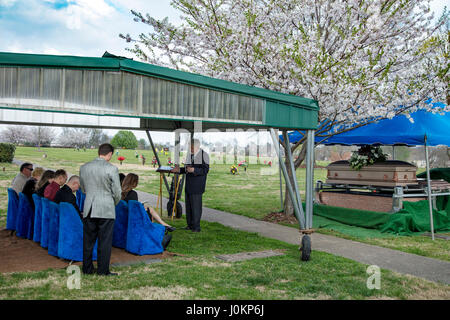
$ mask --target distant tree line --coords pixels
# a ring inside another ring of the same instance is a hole
[[[9,143],[16,145],[38,147],[36,148],[55,146],[73,148],[95,148],[104,143],[111,143],[115,148],[136,149],[149,149],[150,145],[143,139],[138,140],[132,131],[120,130],[113,137],[109,136],[106,132],[100,129],[86,128],[63,128],[59,134],[55,128],[39,126],[18,126],[7,126],[4,130],[0,131],[0,142]]]
[[[31,146],[40,148],[41,147],[49,147],[54,145],[73,148],[83,148],[98,147],[100,144],[110,142],[111,138],[102,129],[82,128],[63,128],[61,133],[58,134],[55,128],[38,126],[9,126],[0,132],[0,142],[11,143],[15,145]]]

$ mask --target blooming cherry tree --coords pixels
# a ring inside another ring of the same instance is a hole
[[[149,26],[148,32],[135,36],[120,34],[122,38],[134,46],[127,49],[144,61],[213,77],[314,99],[319,102],[319,127],[315,134],[323,138],[384,118],[391,118],[397,114],[412,112],[420,108],[431,110],[431,106],[425,103],[430,97],[435,101],[446,101],[448,94],[448,41],[447,34],[442,38],[439,32],[448,19],[448,15],[436,23],[427,0],[374,0],[370,1],[352,0],[173,0],[170,4],[181,12],[182,24],[175,26],[166,19],[158,20],[148,15],[133,11],[134,20]],[[304,147],[295,163],[296,169],[304,159]],[[293,152],[304,143],[303,139],[291,147]],[[448,111],[450,107],[446,106],[442,109],[433,108],[433,112]],[[330,128],[340,128],[331,132]]]

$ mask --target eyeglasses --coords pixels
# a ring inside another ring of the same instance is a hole
[[[26,169],[31,170],[29,171],[33,171],[33,168],[26,167]]]

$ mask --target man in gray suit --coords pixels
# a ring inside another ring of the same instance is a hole
[[[85,164],[80,167],[80,185],[81,189],[86,195],[83,214],[83,273],[88,274],[94,273],[94,268],[92,260],[92,252],[96,241],[98,238],[97,257],[97,274],[102,275],[118,275],[109,271],[115,215],[115,207],[121,199],[121,188],[119,180],[119,173],[117,167],[109,163],[114,151],[114,147],[109,144],[101,144],[98,150],[99,157],[92,161]]]

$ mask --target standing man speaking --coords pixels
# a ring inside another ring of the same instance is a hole
[[[185,229],[190,230],[193,232],[200,232],[200,222],[202,214],[202,195],[205,191],[207,175],[209,171],[209,156],[205,151],[200,148],[200,141],[197,139],[193,139],[193,142],[190,147],[190,153],[188,153],[185,163],[185,167],[181,168],[177,166],[170,172],[186,174],[185,198],[186,214],[187,225]]]
[[[80,167],[80,185],[81,189],[86,195],[83,214],[83,266],[82,270],[84,274],[90,274],[94,273],[94,268],[92,260],[92,253],[96,241],[98,238],[97,257],[98,267],[97,274],[108,276],[117,274],[110,272],[109,268],[112,245],[113,231],[115,216],[115,207],[119,202],[121,198],[121,188],[119,180],[119,173],[117,168],[109,162],[114,152],[114,147],[106,143],[99,146],[98,153],[99,157],[85,164]]]

